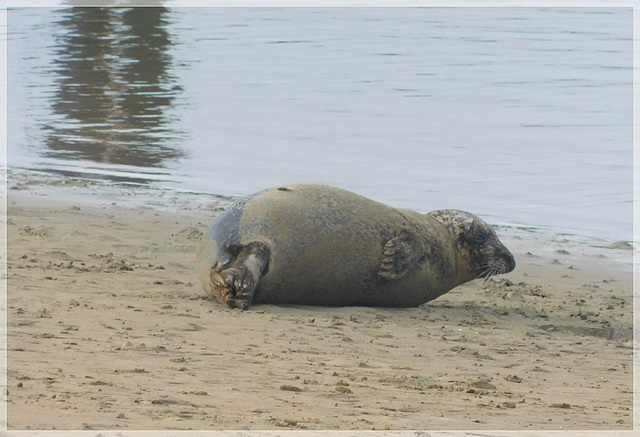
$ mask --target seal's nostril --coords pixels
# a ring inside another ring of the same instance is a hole
[[[515,269],[516,263],[514,256],[509,252],[505,252],[501,254],[501,257],[506,261],[508,268],[507,272],[509,272]]]

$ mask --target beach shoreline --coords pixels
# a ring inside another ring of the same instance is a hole
[[[156,192],[151,200],[143,190],[124,187],[111,198],[91,195],[91,184],[77,181],[47,188],[35,183],[9,183],[7,210],[7,284],[8,370],[7,422],[9,430],[263,429],[332,430],[432,429],[437,430],[631,430],[633,425],[633,250],[626,242],[600,241],[541,233],[534,229],[498,227],[499,236],[519,263],[513,273],[490,280],[470,282],[417,309],[351,308],[257,305],[245,312],[228,309],[206,299],[195,276],[194,261],[199,240],[216,215],[233,201],[229,197]]]

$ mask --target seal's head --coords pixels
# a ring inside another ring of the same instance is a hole
[[[456,249],[463,261],[467,263],[472,277],[465,280],[479,278],[488,278],[495,275],[507,273],[514,270],[516,264],[513,256],[507,248],[501,243],[492,227],[473,214],[458,210],[446,209],[432,212],[428,214],[445,225],[454,238]],[[460,269],[464,272],[468,269]]]

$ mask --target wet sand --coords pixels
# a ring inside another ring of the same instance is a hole
[[[137,430],[170,429],[307,430],[631,430],[633,425],[633,355],[632,249],[614,242],[591,243],[515,228],[499,228],[497,233],[517,258],[517,270],[487,282],[473,281],[419,308],[399,309],[255,305],[248,311],[230,310],[206,299],[194,274],[194,259],[199,240],[212,220],[229,202],[213,197],[199,206],[165,203],[162,208],[39,194],[32,186],[13,186],[8,193],[7,315],[8,323],[8,429]]]

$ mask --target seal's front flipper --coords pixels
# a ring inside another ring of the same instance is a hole
[[[410,270],[415,269],[422,257],[423,250],[419,241],[413,233],[405,229],[401,229],[397,236],[387,241],[383,249],[382,259],[377,272],[378,278],[384,280],[388,280],[399,279],[405,276]]]
[[[210,273],[211,285],[215,295],[224,303],[233,308],[248,309],[251,304],[259,279],[267,272],[270,250],[264,243],[253,242],[246,245],[238,247],[231,251],[237,253],[236,257],[229,262],[222,265],[214,265]]]

